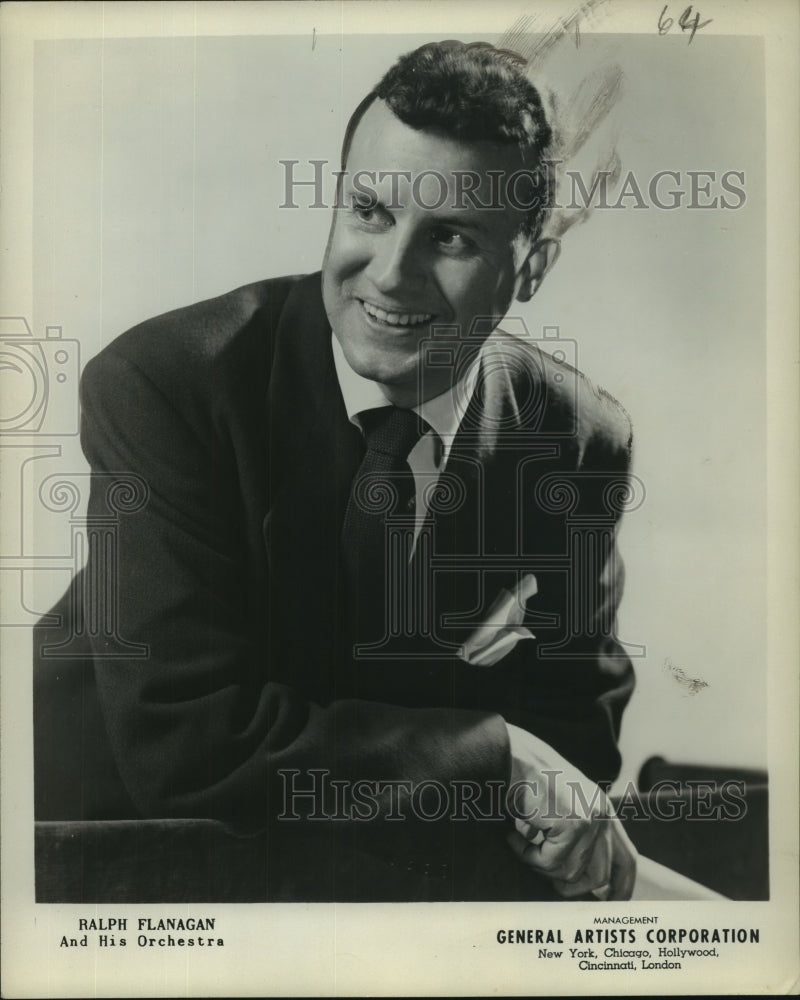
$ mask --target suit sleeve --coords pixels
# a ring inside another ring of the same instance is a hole
[[[220,489],[235,495],[235,463],[226,464],[230,448],[219,428],[200,433],[186,407],[135,362],[111,346],[88,364],[82,382],[82,445],[94,473],[89,506],[89,521],[106,516],[109,483],[134,472],[146,483],[147,499],[143,509],[119,518],[116,572],[99,587],[118,609],[119,632],[126,641],[147,645],[148,655],[131,659],[115,657],[100,632],[93,649],[98,694],[116,763],[132,798],[144,816],[217,818],[248,832],[263,828],[281,808],[279,772],[323,767],[340,780],[506,780],[510,764],[506,728],[499,714],[471,709],[407,708],[353,698],[322,706],[309,702],[290,686],[268,681],[262,626],[253,628],[254,595],[248,593],[243,565],[246,556],[233,506],[219,499]]]

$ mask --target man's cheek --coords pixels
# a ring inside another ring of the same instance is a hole
[[[345,234],[335,241],[329,261],[329,267],[333,280],[342,280],[364,268],[370,259],[368,249],[358,237]]]
[[[456,259],[443,259],[437,263],[435,271],[439,285],[446,290],[451,301],[459,304],[464,311],[476,305],[493,290],[497,276],[494,271],[490,271],[480,259]]]

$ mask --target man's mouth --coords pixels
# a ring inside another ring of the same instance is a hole
[[[427,324],[433,318],[433,314],[388,311],[363,300],[359,300],[362,308],[369,318],[387,325],[400,328],[409,328]]]

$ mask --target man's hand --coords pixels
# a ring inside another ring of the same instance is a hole
[[[511,787],[515,829],[507,839],[518,859],[549,878],[563,897],[570,898],[592,893],[599,899],[630,899],[636,874],[636,852],[602,790],[545,743],[519,727],[507,724],[512,758]]]

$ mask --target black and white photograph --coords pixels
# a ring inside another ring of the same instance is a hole
[[[392,995],[794,992],[798,984],[797,633],[797,10],[788,4],[567,3],[165,3],[9,3],[0,11],[3,271],[0,328],[2,515],[3,966],[10,996]]]

